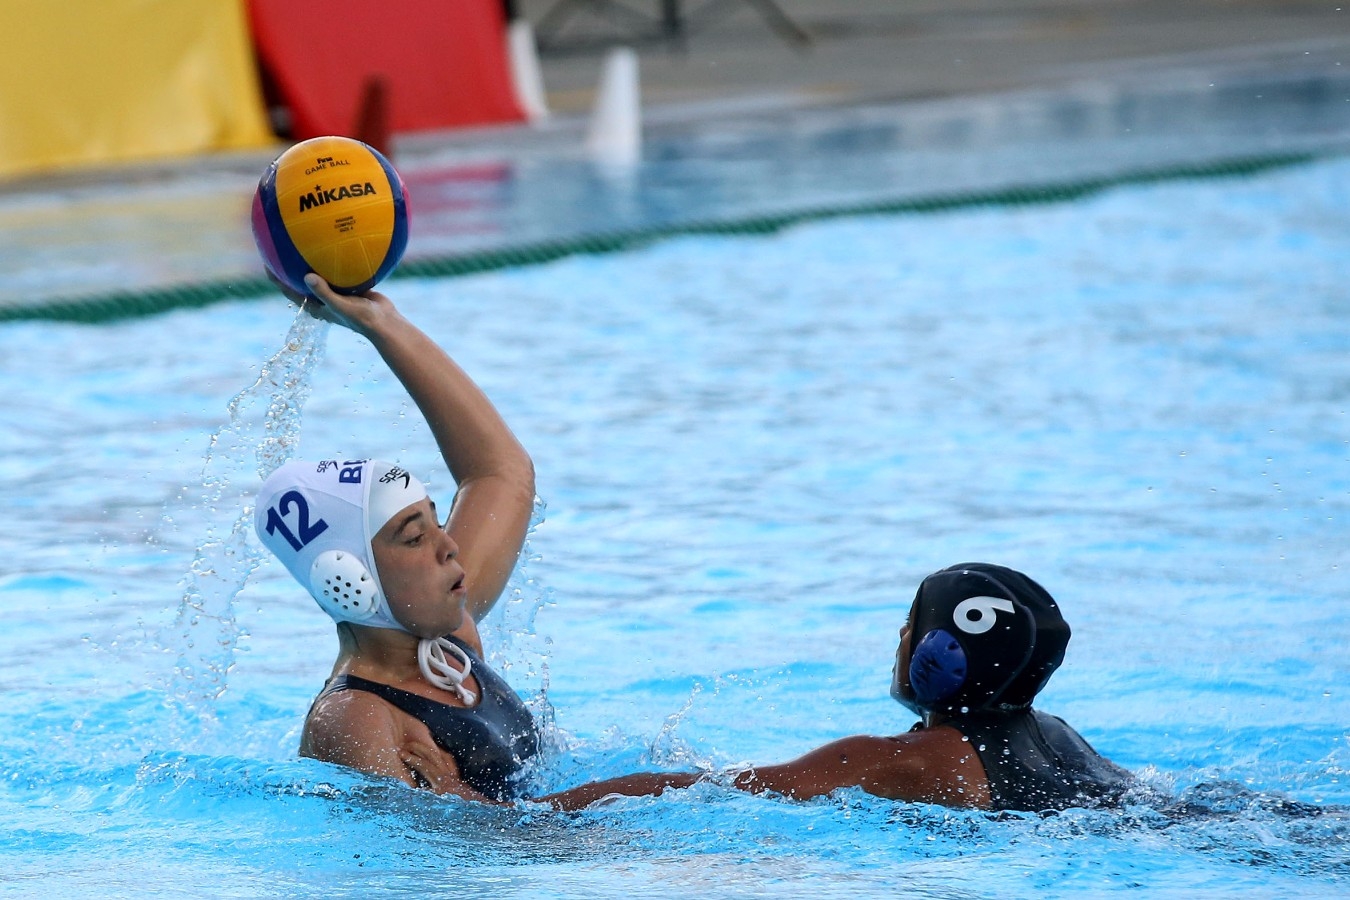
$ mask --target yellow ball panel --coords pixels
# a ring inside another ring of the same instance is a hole
[[[344,288],[364,283],[374,275],[389,250],[395,227],[394,189],[379,161],[361,143],[343,138],[319,137],[293,146],[278,161],[275,185],[281,219],[297,250],[317,273],[335,287]]]

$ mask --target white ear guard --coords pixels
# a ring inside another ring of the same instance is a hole
[[[342,550],[329,550],[319,554],[312,564],[310,574],[310,590],[316,601],[335,620],[362,623],[376,615],[382,605],[381,591],[368,570],[356,555]]]

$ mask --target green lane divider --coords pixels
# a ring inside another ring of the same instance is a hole
[[[805,222],[869,215],[928,214],[986,206],[1005,207],[1069,202],[1115,187],[1188,179],[1241,177],[1312,162],[1322,157],[1314,152],[1233,158],[1209,163],[1185,164],[1074,181],[821,207],[723,220],[691,222],[622,230],[442,257],[405,259],[392,277],[454,277],[550,262],[573,255],[613,253],[640,247],[668,238],[691,235],[765,235]],[[102,323],[206,305],[227,300],[273,297],[277,289],[264,277],[224,280],[137,291],[127,291],[0,307],[0,322],[43,320],[82,323]]]

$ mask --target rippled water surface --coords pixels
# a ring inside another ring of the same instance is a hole
[[[1072,204],[818,223],[764,238],[672,239],[644,250],[457,280],[391,282],[389,293],[485,386],[536,459],[541,506],[525,563],[484,633],[494,662],[550,722],[551,752],[534,780],[541,791],[633,770],[780,761],[846,733],[898,733],[912,722],[886,695],[896,631],[919,578],[953,562],[985,559],[1025,569],[1057,595],[1076,631],[1066,663],[1039,701],[1177,803],[1039,817],[956,812],[847,794],[800,804],[704,787],[573,815],[467,807],[294,757],[301,720],[336,651],[331,626],[277,564],[262,562],[254,539],[234,529],[268,461],[292,455],[369,455],[403,460],[445,504],[453,491],[417,414],[362,340],[299,322],[278,298],[94,327],[36,323],[0,327],[0,499],[0,688],[0,893],[78,896],[771,896],[1072,896],[1143,888],[1191,896],[1330,896],[1350,885],[1350,683],[1346,524],[1350,510],[1350,162],[1335,160],[1250,178],[1123,188]]]

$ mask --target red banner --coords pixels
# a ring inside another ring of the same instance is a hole
[[[506,46],[504,10],[499,0],[393,0],[377,4],[367,0],[249,0],[253,36],[266,82],[290,115],[290,136],[296,140],[331,134],[362,137],[357,131],[373,127],[395,133],[517,121],[525,119],[513,89]]]

